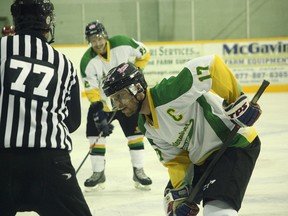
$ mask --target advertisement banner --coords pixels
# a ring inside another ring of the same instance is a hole
[[[145,72],[149,85],[153,85],[160,81],[162,78],[178,74],[182,69],[185,62],[197,57],[205,55],[209,55],[214,53],[222,57],[224,61],[231,69],[243,87],[249,87],[258,86],[265,79],[271,82],[271,86],[277,86],[284,91],[288,91],[288,39],[267,39],[247,40],[223,41],[211,41],[197,42],[169,43],[165,44],[149,43],[147,45],[151,52],[151,59],[148,65],[145,69]]]
[[[151,58],[144,71],[148,85],[152,86],[159,82],[164,78],[175,76],[183,69],[185,62],[197,57],[212,54],[216,54],[222,57],[224,61],[233,72],[246,92],[254,92],[265,78],[271,83],[266,91],[288,91],[288,38],[272,38],[270,39],[257,39],[227,40],[204,41],[168,42],[155,42],[145,43],[149,49],[151,54]],[[67,55],[75,65],[80,73],[79,67],[81,57],[90,45],[61,45],[55,46],[57,49]]]

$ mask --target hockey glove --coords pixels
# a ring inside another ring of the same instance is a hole
[[[183,203],[176,207],[175,211],[176,215],[177,216],[196,216],[199,212],[199,208],[197,204],[193,202],[194,203]]]
[[[199,213],[199,208],[196,203],[187,204],[185,202],[189,195],[191,191],[191,186],[187,185],[182,187],[178,189],[173,189],[166,187],[164,195],[164,208],[166,215],[167,216],[195,216]]]
[[[103,111],[103,103],[101,102],[96,102],[91,104],[89,109],[93,114],[93,118],[96,128],[101,132],[104,137],[109,136],[112,132],[114,128],[114,127],[112,124],[108,122],[108,115],[107,113]]]
[[[233,103],[229,104],[228,105],[226,101],[223,102],[223,107],[225,111],[225,113],[232,122],[237,125],[241,127],[243,127],[252,126],[257,120],[261,114],[262,112],[259,105],[250,103],[246,95],[242,95]]]

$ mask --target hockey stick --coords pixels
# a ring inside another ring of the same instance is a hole
[[[219,159],[223,154],[224,153],[228,146],[232,141],[240,128],[240,126],[236,125],[235,125],[231,132],[228,135],[223,143],[223,144],[216,154],[215,156],[207,167],[207,168],[199,180],[196,185],[193,189],[191,194],[189,196],[186,201],[188,204],[193,202],[197,194],[203,186],[204,183],[206,179],[211,172],[215,165]],[[263,93],[270,83],[268,82],[270,81],[263,80],[262,84],[261,85],[254,96],[250,103],[255,104],[256,104],[259,99]]]
[[[99,140],[102,136],[103,134],[103,132],[101,131],[98,137],[95,142],[89,150],[79,166],[76,171],[76,176],[77,174],[85,162],[89,155],[91,150],[93,147]],[[117,111],[115,111],[111,116],[108,122],[109,125],[115,116]]]

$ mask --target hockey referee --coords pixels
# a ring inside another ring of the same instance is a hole
[[[11,11],[15,27],[16,35],[2,37],[0,46],[1,50],[0,57],[0,158],[0,216],[12,216],[18,212],[35,211],[41,216],[92,216],[77,181],[74,168],[71,163],[69,153],[72,149],[72,141],[69,135],[79,127],[81,120],[79,85],[77,74],[71,62],[63,55],[49,45],[54,40],[54,7],[50,0],[15,0],[11,6]]]

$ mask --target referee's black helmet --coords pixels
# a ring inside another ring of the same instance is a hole
[[[50,32],[52,38],[54,39],[55,17],[54,11],[54,7],[50,0],[15,0],[11,6],[11,15],[12,13],[16,34],[25,31],[35,31]]]

